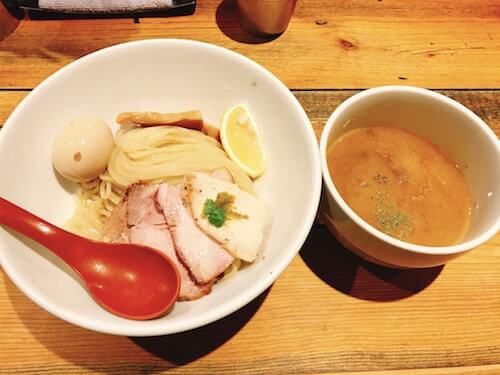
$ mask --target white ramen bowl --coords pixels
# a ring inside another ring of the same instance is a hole
[[[314,221],[321,190],[321,171],[316,137],[304,110],[286,86],[268,71],[250,59],[229,50],[199,42],[183,40],[146,40],[118,45],[95,52],[72,63],[52,75],[30,93],[14,111],[0,132],[0,196],[55,224],[60,226],[71,216],[75,203],[72,194],[76,188],[56,175],[51,165],[51,147],[56,134],[70,120],[85,115],[100,116],[116,129],[114,118],[121,111],[151,111],[174,112],[199,109],[210,124],[218,124],[225,109],[240,103],[247,104],[260,129],[267,158],[267,171],[256,183],[257,194],[271,207],[273,223],[261,254],[255,263],[243,269],[230,279],[214,286],[212,293],[196,301],[177,303],[169,314],[159,319],[147,321],[136,321],[124,319],[107,312],[95,303],[85,290],[47,250],[13,231],[0,227],[0,264],[16,285],[38,305],[61,319],[92,330],[119,335],[144,336],[171,334],[195,328],[217,320],[242,307],[268,288],[274,282],[300,249]]]
[[[475,114],[459,103],[443,95],[424,89],[407,86],[386,86],[366,90],[353,96],[340,105],[329,118],[323,131],[320,142],[320,152],[325,188],[325,199],[321,211],[321,217],[341,243],[354,252],[368,260],[381,265],[400,268],[421,268],[441,265],[458,256],[484,243],[500,230],[500,142],[492,130]],[[367,223],[348,206],[337,190],[328,170],[327,159],[327,148],[336,139],[351,129],[379,125],[394,127],[408,130],[434,143],[444,151],[463,168],[471,191],[473,204],[469,229],[460,243],[450,246],[437,247],[417,245],[402,241],[383,233]]]

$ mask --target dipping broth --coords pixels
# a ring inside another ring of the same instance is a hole
[[[368,127],[348,131],[330,145],[327,151],[327,160],[330,174],[337,189],[344,200],[358,215],[375,228],[398,239],[421,245],[434,246],[444,246],[456,244],[463,238],[470,222],[471,204],[470,192],[463,172],[459,166],[447,156],[436,146],[421,137],[401,129],[385,127]]]

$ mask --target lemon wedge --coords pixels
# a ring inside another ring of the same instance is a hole
[[[246,105],[241,104],[234,107],[230,108],[224,113],[220,130],[220,136],[222,144],[228,156],[252,178],[256,178],[264,173],[266,164],[261,140],[258,128],[252,118]]]

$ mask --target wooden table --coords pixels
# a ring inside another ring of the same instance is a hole
[[[474,251],[442,267],[423,270],[401,271],[380,268],[361,260],[341,247],[322,226],[316,225],[297,257],[269,290],[241,310],[218,322],[190,332],[164,337],[142,338],[117,337],[91,332],[61,321],[38,307],[25,297],[0,270],[0,373],[141,373],[206,374],[357,373],[370,374],[500,374],[500,235]],[[84,20],[16,21],[0,6],[0,125],[28,92],[49,75],[73,60],[103,47],[130,40],[171,37],[201,40],[229,48],[253,59],[272,71],[291,88],[306,110],[318,135],[326,119],[339,103],[361,89],[386,84],[409,84],[435,89],[459,101],[477,113],[500,135],[500,6],[499,0],[342,0],[299,0],[293,21],[287,32],[275,40],[265,42],[245,35],[238,25],[233,1],[199,0],[195,15],[171,18],[139,18]]]

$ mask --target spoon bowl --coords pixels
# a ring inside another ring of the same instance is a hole
[[[159,251],[149,247],[127,244],[118,244],[93,241],[73,234],[55,226],[0,197],[0,223],[9,227],[31,238],[46,247],[59,257],[75,271],[95,301],[112,313],[128,319],[141,320],[153,319],[166,314],[176,301],[180,286],[180,277],[174,263],[165,255]]]

